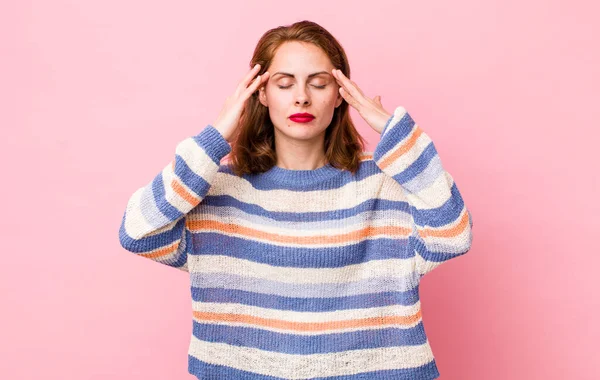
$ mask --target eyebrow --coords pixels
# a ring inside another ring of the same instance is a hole
[[[319,71],[321,72],[316,72],[308,75],[309,78],[322,74],[326,74],[331,76],[331,74],[329,72],[325,71]],[[282,75],[291,77],[295,77],[294,74],[289,73],[285,72],[277,72],[271,76],[273,77],[277,75]]]

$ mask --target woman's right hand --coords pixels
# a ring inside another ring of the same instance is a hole
[[[238,126],[240,117],[246,101],[262,84],[268,80],[269,75],[268,71],[263,74],[256,77],[255,76],[260,70],[260,64],[256,64],[246,75],[238,85],[233,95],[228,97],[216,121],[212,124],[221,134],[229,142]]]

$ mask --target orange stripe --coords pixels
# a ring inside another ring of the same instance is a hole
[[[185,189],[179,182],[175,177],[171,182],[171,186],[174,191],[182,198],[190,204],[190,205],[195,206],[200,203],[200,198],[192,194]]]
[[[179,195],[183,199],[189,203],[190,205],[195,206],[200,203],[200,198],[186,190],[180,183],[175,174],[175,158],[172,161],[171,167],[173,174],[173,178],[170,184],[173,191]]]
[[[153,252],[149,253],[140,253],[142,256],[153,259],[159,257],[168,255],[174,252],[178,247],[180,241],[178,240],[170,245]]]
[[[422,133],[422,131],[418,124],[414,124],[414,130],[412,134],[405,143],[401,144],[394,150],[392,152],[389,156],[380,162],[379,165],[382,170],[386,168],[399,158],[401,156],[413,148],[417,140]]]
[[[411,231],[409,228],[392,226],[374,227],[367,227],[363,229],[340,235],[293,236],[274,233],[270,233],[246,227],[236,224],[228,224],[210,220],[189,220],[189,229],[194,232],[199,232],[205,230],[217,230],[221,232],[228,233],[238,234],[249,237],[267,240],[273,242],[307,244],[327,244],[336,243],[338,244],[363,238],[383,234],[390,236],[405,237],[409,235]]]
[[[232,322],[244,323],[250,325],[268,327],[288,330],[293,331],[301,331],[324,332],[339,329],[378,326],[376,327],[382,327],[389,325],[402,325],[406,326],[416,323],[421,320],[421,308],[415,314],[407,316],[384,316],[359,319],[335,321],[319,322],[294,322],[275,319],[270,319],[241,314],[204,312],[194,311],[193,316],[199,321]]]
[[[455,226],[450,228],[444,229],[436,229],[428,228],[418,229],[418,232],[421,237],[424,238],[431,236],[432,237],[442,237],[449,238],[454,237],[462,233],[465,229],[469,223],[468,213],[465,211],[459,223]]]

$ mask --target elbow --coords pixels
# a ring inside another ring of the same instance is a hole
[[[465,238],[464,237],[465,241],[463,244],[465,247],[465,252],[469,251],[472,245],[473,237],[473,221],[471,213],[467,208],[466,210],[468,219],[468,223],[466,226],[464,234]]]
[[[119,228],[119,242],[122,248],[123,248],[128,251],[132,252],[136,252],[135,241],[135,239],[134,239],[127,234],[125,227],[124,219],[123,219]]]

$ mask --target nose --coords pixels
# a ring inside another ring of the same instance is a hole
[[[303,86],[296,86],[297,90],[295,96],[296,102],[295,100],[296,105],[306,105],[310,104],[310,99],[308,94],[306,90]]]

